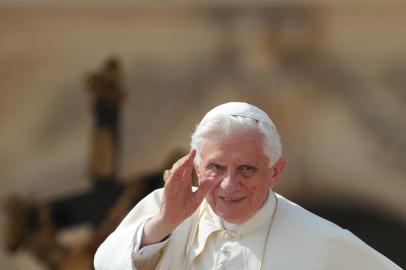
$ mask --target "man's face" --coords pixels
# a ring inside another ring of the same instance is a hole
[[[241,223],[245,221],[255,214],[257,210],[261,207],[267,196],[269,188],[276,186],[277,178],[283,168],[278,163],[271,168],[268,167],[269,159],[263,152],[262,143],[262,137],[258,130],[249,130],[237,135],[212,139],[205,139],[203,142],[203,147],[201,155],[201,162],[196,169],[199,180],[200,181],[209,177],[217,179],[220,178],[220,182],[206,197],[207,200],[214,212],[228,222],[233,223]]]

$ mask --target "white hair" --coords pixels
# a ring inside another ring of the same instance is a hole
[[[203,147],[204,139],[211,138],[219,133],[223,136],[227,137],[228,136],[241,134],[242,132],[255,129],[259,131],[263,138],[263,149],[264,153],[269,159],[269,165],[270,169],[280,158],[282,154],[282,147],[279,134],[275,128],[267,123],[248,117],[223,114],[217,114],[201,122],[196,128],[191,137],[191,148],[196,150],[195,164],[199,165],[202,159],[201,154]]]

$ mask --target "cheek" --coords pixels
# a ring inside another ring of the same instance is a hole
[[[269,188],[266,181],[262,178],[258,178],[256,179],[250,179],[250,181],[248,181],[243,185],[246,190],[253,194],[258,194],[267,193],[267,191]]]
[[[217,180],[220,176],[215,173],[211,171],[199,171],[201,172],[197,173],[198,179],[198,184],[200,185],[204,180],[208,178],[212,178],[213,180]],[[206,195],[206,199],[209,201],[213,201],[215,197],[214,194],[216,194],[216,191],[221,183],[221,181],[219,181],[217,185]],[[212,181],[211,179],[210,181]]]
[[[206,199],[210,206],[214,209],[216,208],[216,201],[215,190],[216,188],[213,189],[213,190],[209,192],[206,196]]]
[[[217,173],[210,170],[201,170],[198,175],[199,181],[199,182],[207,178],[211,178],[216,179],[220,177],[221,176]]]

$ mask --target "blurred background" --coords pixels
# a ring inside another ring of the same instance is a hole
[[[406,240],[406,6],[405,1],[315,1],[311,0],[273,1],[182,1],[159,3],[144,1],[107,0],[96,1],[0,0],[0,198],[1,204],[0,269],[92,269],[91,262],[95,249],[133,205],[150,190],[162,185],[160,175],[180,154],[188,151],[190,134],[203,115],[214,106],[229,101],[244,101],[255,104],[268,113],[278,127],[289,163],[276,192],[352,231],[369,244],[402,267],[406,267],[404,244]]]

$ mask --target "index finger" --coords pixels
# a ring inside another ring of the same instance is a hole
[[[172,173],[180,173],[181,170],[186,169],[190,169],[190,174],[193,168],[193,161],[196,155],[196,150],[194,149],[192,149],[188,154],[176,162],[173,166],[171,170]],[[180,175],[184,176],[184,172]]]
[[[176,161],[170,170],[165,170],[164,173],[163,178],[166,183],[169,179],[177,178],[176,179],[187,177],[189,175],[191,178],[191,174],[193,169],[193,161],[196,154],[196,150],[192,149],[188,154]]]

